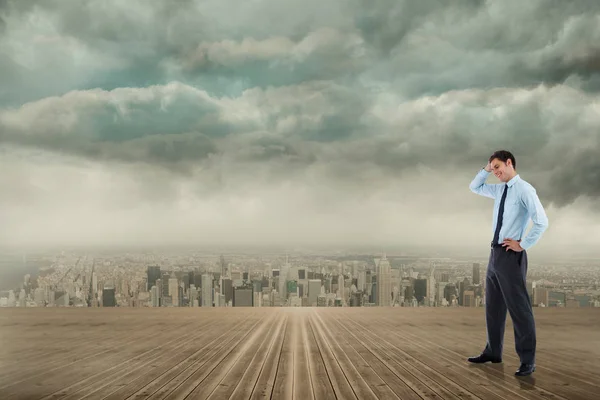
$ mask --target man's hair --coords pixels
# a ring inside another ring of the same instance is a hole
[[[489,159],[489,163],[490,162],[495,159],[498,159],[503,162],[506,163],[506,161],[510,159],[514,168],[516,169],[516,161],[514,155],[510,152],[506,150],[500,150],[495,152],[494,152]]]

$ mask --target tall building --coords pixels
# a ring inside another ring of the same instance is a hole
[[[480,264],[478,263],[473,263],[473,272],[472,281],[474,285],[481,284],[480,268]]]
[[[427,288],[427,296],[429,300],[429,306],[435,306],[435,295],[436,281],[434,275],[434,273],[435,267],[432,267],[430,271],[430,275],[428,279]]]
[[[113,285],[108,284],[104,286],[102,293],[102,306],[105,307],[116,307],[115,288]]]
[[[170,296],[169,291],[169,284],[170,274],[167,272],[162,272],[161,277],[162,288],[159,289],[162,291],[162,297],[169,296]]]
[[[172,300],[172,305],[176,307],[180,306],[179,305],[179,299],[178,280],[172,272],[170,279],[169,277],[169,296],[171,296]]]
[[[228,265],[225,260],[223,255],[220,256],[221,276],[224,277],[229,277],[229,273],[230,273],[228,266]]]
[[[212,276],[209,274],[203,274],[202,277],[202,307],[213,307],[213,291]]]
[[[419,304],[423,303],[425,298],[427,297],[427,279],[423,278],[419,278],[421,279],[415,279],[414,284],[414,296]]]
[[[151,294],[151,306],[154,307],[160,307],[160,300],[159,291],[157,287],[158,286],[153,285],[151,288],[150,292]]]
[[[192,307],[197,307],[199,306],[198,297],[198,291],[195,285],[191,283],[189,293],[189,306]]]
[[[364,271],[362,271],[358,273],[357,284],[357,290],[362,291],[366,290],[365,289],[366,279],[366,272]]]
[[[225,296],[224,301],[225,303],[229,303],[233,298],[233,283],[231,279],[224,279],[223,278],[222,283],[221,293]]]
[[[160,266],[148,266],[147,273],[147,291],[151,291],[149,290],[154,286],[155,286],[157,280],[161,278],[161,273]]]
[[[379,261],[377,273],[377,284],[378,306],[391,306],[392,289],[391,280],[391,267],[390,263],[385,254]]]
[[[476,307],[475,294],[473,290],[465,290],[463,293],[463,306],[466,307]]]
[[[244,288],[240,287],[236,287],[233,291],[233,307],[253,307],[253,291],[251,287],[246,287]]]
[[[318,297],[321,292],[321,280],[315,279],[310,279],[308,282],[308,304],[312,307],[317,306],[318,301]]]
[[[455,284],[451,283],[448,283],[444,288],[444,298],[449,302],[447,303],[451,303],[453,298],[458,298],[458,291]]]

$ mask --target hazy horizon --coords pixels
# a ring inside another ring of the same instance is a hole
[[[9,1],[0,2],[0,171],[0,243],[9,248],[127,246],[272,246],[373,248],[373,252],[394,248],[452,249],[484,254],[492,238],[492,200],[470,193],[468,185],[494,150],[507,149],[516,154],[518,174],[536,188],[549,218],[549,228],[530,252],[533,258],[595,253],[600,239],[600,78],[600,3],[577,1],[548,5],[544,1],[518,2],[457,1],[442,6],[433,2],[315,1],[194,1],[154,4],[142,1]]]

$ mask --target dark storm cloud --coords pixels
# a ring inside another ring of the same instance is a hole
[[[394,0],[386,0],[374,2],[367,0],[358,0],[359,7],[352,9],[355,24],[369,44],[380,51],[381,55],[385,57],[388,53],[399,45],[408,34],[418,28],[433,16],[439,17],[448,16],[458,23],[467,18],[472,17],[485,2],[481,0],[463,0],[444,3],[434,0],[416,1],[404,0],[400,1]]]
[[[582,196],[597,197],[596,164],[582,160],[580,152],[568,150],[582,139],[588,151],[600,153],[597,140],[600,124],[597,106],[600,87],[600,1],[549,2],[417,1],[344,2],[266,1],[261,3],[210,1],[182,1],[175,3],[68,1],[3,2],[4,33],[0,40],[0,142],[102,160],[158,165],[189,176],[197,167],[216,184],[260,177],[268,180],[302,179],[306,170],[330,181],[358,188],[382,186],[422,168],[441,171],[449,167],[469,174],[480,166],[495,149],[507,148],[515,153],[523,170],[530,172],[544,200],[563,206]],[[563,163],[560,170],[552,171],[546,160],[559,157]],[[29,16],[39,18],[45,24],[30,25]]]

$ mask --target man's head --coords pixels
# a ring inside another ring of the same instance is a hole
[[[489,161],[491,169],[495,176],[503,182],[507,182],[511,179],[516,175],[516,161],[514,156],[511,152],[504,150],[500,150],[495,152],[490,156]]]

